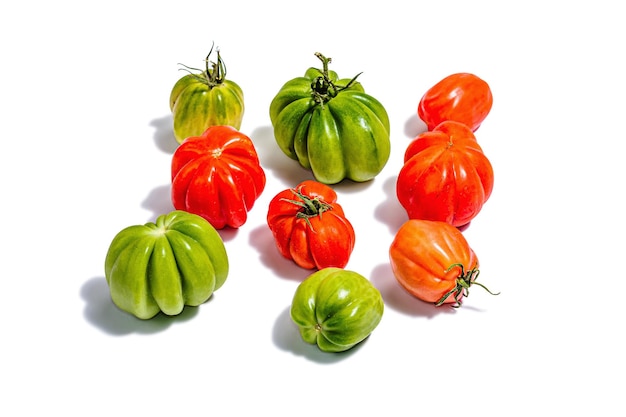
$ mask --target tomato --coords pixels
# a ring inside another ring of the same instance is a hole
[[[120,309],[132,314],[141,319],[150,319],[160,312],[169,315],[178,315],[185,306],[198,306],[210,298],[214,291],[220,288],[226,280],[229,270],[228,258],[222,239],[215,229],[204,219],[196,215],[182,211],[173,211],[157,217],[156,222],[130,226],[120,231],[112,240],[105,259],[105,277],[110,289],[112,300]]]
[[[273,234],[278,249],[285,258],[293,260],[299,266],[306,269],[333,267],[343,268],[347,265],[355,243],[355,233],[352,225],[346,217],[342,208],[337,202],[337,194],[331,187],[316,181],[308,180],[301,183],[293,189],[284,190],[279,193],[270,201],[267,218],[267,222]]]
[[[175,138],[179,143],[188,137],[201,135],[209,126],[228,125],[240,130],[244,112],[244,100],[242,88],[236,83],[226,78],[226,69],[218,49],[217,54],[217,62],[210,62],[209,58],[213,50],[212,48],[205,60],[206,64],[205,70],[200,73],[191,72],[191,70],[200,71],[202,70],[185,67],[190,73],[179,79],[175,84],[170,93],[170,108],[173,115],[173,127]]]
[[[299,284],[295,292],[290,309],[290,315],[293,321],[298,327],[301,336],[306,343],[317,344],[320,350],[327,352],[342,352],[350,349],[367,338],[380,323],[384,310],[384,303],[380,293],[369,280],[357,273],[339,268],[325,268],[312,274]]]
[[[476,131],[491,110],[493,102],[492,92],[487,82],[472,73],[455,73],[444,78],[429,89],[420,100],[418,107],[418,116],[427,124],[428,130],[432,130],[443,121],[451,120],[466,124],[472,131]]]
[[[252,141],[249,137],[232,127],[223,125],[210,127],[200,136],[189,137],[179,145],[172,156],[171,171],[172,184],[171,195],[173,204],[176,209],[183,210],[199,215],[207,220],[218,230],[226,227],[239,228],[247,221],[248,213],[264,189],[266,181],[265,173],[260,164],[257,152]]]
[[[483,152],[471,130],[466,125],[456,122],[448,121],[442,123],[431,131],[420,134],[409,144],[405,152],[404,163],[398,175],[396,186],[397,197],[411,219],[419,219],[444,221],[458,227],[466,226],[480,211],[493,192],[494,176],[492,165]]]
[[[390,154],[390,126],[387,112],[380,102],[373,97],[365,93],[362,85],[355,79],[338,79],[337,73],[328,70],[328,63],[332,60],[318,53],[315,55],[322,60],[323,69],[309,68],[303,77],[293,79],[284,84],[270,104],[270,117],[274,130],[275,138],[281,150],[292,159],[297,160],[302,167],[310,170],[318,181],[327,184],[337,183],[346,178],[359,182],[368,181],[380,173],[387,162]]]
[[[489,291],[486,287],[476,281],[479,271],[479,262],[475,253],[468,243],[463,234],[456,228],[444,222],[412,219],[404,223],[396,233],[389,250],[390,263],[395,277],[402,287],[418,299],[437,305],[450,304],[457,308],[462,304],[462,299],[468,295],[470,286],[478,285]]]

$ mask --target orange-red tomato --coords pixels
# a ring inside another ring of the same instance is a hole
[[[483,285],[474,281],[478,275],[479,260],[461,232],[456,228],[444,222],[413,219],[406,222],[400,227],[393,240],[389,250],[390,263],[395,277],[403,288],[420,300],[438,305],[451,304],[455,307],[461,306],[462,298],[468,295],[469,286],[476,284],[486,289]]]
[[[355,244],[355,233],[352,225],[346,217],[342,207],[337,202],[336,192],[329,186],[313,180],[306,180],[293,189],[284,190],[279,193],[270,201],[267,218],[267,222],[273,234],[278,249],[285,258],[293,260],[299,266],[306,269],[322,269],[328,267],[334,267],[343,268],[347,265]]]
[[[455,73],[444,78],[429,89],[420,100],[418,107],[418,116],[427,124],[428,130],[432,130],[443,121],[451,120],[465,124],[473,131],[477,130],[492,108],[493,99],[491,90],[487,82],[472,73]]]
[[[408,146],[405,153],[404,164],[398,175],[396,186],[397,198],[411,219],[435,220],[447,222],[456,227],[462,227],[468,224],[480,211],[492,192],[494,181],[493,169],[489,160],[484,154],[473,133],[466,125],[456,122],[443,122],[432,131],[420,134]]]
[[[233,127],[225,125],[211,126],[202,135],[189,137],[182,142],[173,154],[171,168],[172,187],[171,194],[173,205],[178,210],[183,210],[203,217],[217,229],[228,227],[239,228],[247,221],[248,213],[264,189],[266,181],[266,177],[251,139]]]

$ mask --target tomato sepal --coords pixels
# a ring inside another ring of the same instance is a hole
[[[435,302],[435,306],[442,306],[450,296],[454,296],[455,303],[450,306],[457,308],[462,305],[462,298],[468,296],[470,286],[477,285],[481,287],[492,295],[498,295],[501,293],[493,293],[484,285],[476,281],[480,271],[478,268],[473,268],[465,272],[465,266],[459,262],[450,266],[445,272],[448,273],[453,269],[457,267],[461,269],[459,276],[456,280],[456,286],[451,289],[446,293],[437,301]]]

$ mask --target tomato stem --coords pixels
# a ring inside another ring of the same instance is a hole
[[[296,215],[297,218],[301,218],[305,220],[309,227],[313,230],[312,226],[309,219],[313,217],[319,216],[321,217],[323,212],[330,210],[332,210],[332,206],[324,201],[320,199],[320,197],[311,198],[303,194],[300,189],[291,189],[290,191],[300,200],[283,198],[280,200],[286,201],[301,207],[301,210]]]
[[[341,91],[350,87],[361,73],[358,74],[354,77],[344,86],[337,86],[331,79],[329,75],[328,64],[333,61],[330,57],[326,57],[322,54],[316,51],[315,55],[322,61],[322,70],[317,69],[321,75],[311,82],[311,87],[313,91],[313,99],[319,104],[323,105],[333,98]]]
[[[221,57],[219,49],[216,49],[217,55],[217,63],[209,60],[214,48],[214,44],[204,60],[205,62],[205,69],[203,70],[187,66],[183,64],[178,64],[183,66],[186,71],[199,81],[207,85],[210,89],[224,82],[226,75],[226,67]],[[200,74],[193,73],[192,71],[200,71]]]
[[[498,295],[501,293],[493,293],[484,285],[476,281],[480,271],[476,268],[466,271],[463,264],[457,263],[452,265],[445,271],[446,273],[457,267],[461,268],[461,273],[457,278],[455,287],[443,295],[435,304],[437,306],[441,306],[449,296],[454,295],[455,303],[451,307],[457,308],[461,306],[462,302],[462,297],[467,297],[469,294],[469,289],[471,285],[478,285],[492,295]]]

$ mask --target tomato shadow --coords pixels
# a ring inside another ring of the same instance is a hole
[[[317,345],[306,343],[301,337],[297,326],[292,320],[290,316],[290,306],[287,306],[277,318],[273,327],[272,336],[275,346],[284,351],[289,352],[296,356],[304,357],[308,360],[321,364],[333,364],[347,359],[360,350],[361,347],[367,343],[367,338],[349,350],[335,353],[322,351]]]
[[[396,186],[397,176],[393,176],[386,179],[382,186],[384,192],[386,196],[382,202],[375,208],[374,215],[377,220],[386,225],[391,233],[395,234],[400,227],[409,219],[406,211],[398,201],[396,193]]]
[[[404,133],[408,138],[413,139],[420,134],[427,131],[427,125],[419,117],[416,112],[406,120],[404,127]]]
[[[445,306],[437,307],[433,304],[427,303],[414,297],[403,288],[394,277],[390,264],[386,263],[374,267],[370,277],[372,283],[380,292],[386,306],[398,312],[409,316],[431,318],[441,314],[453,314],[457,310],[449,306]]]
[[[148,124],[155,129],[153,137],[155,143],[158,149],[167,154],[171,154],[172,155],[179,145],[175,138],[173,130],[173,122],[172,115],[170,114],[153,120]]]
[[[217,229],[217,231],[220,236],[221,237],[223,242],[227,242],[233,240],[237,236],[239,232],[239,228],[234,228],[226,227],[222,229]]]
[[[152,212],[151,216],[147,221],[154,222],[158,216],[169,213],[174,210],[171,200],[171,184],[158,186],[151,190],[142,202],[141,207]]]
[[[301,282],[314,271],[305,269],[300,267],[292,261],[282,256],[277,247],[271,231],[267,225],[261,225],[250,231],[249,236],[250,245],[258,251],[260,261],[277,276],[281,278]]]
[[[312,172],[303,168],[297,161],[290,158],[280,149],[274,137],[272,126],[263,126],[255,129],[250,135],[256,149],[262,168],[272,171],[273,177],[280,181],[287,188],[291,188],[305,180],[314,179]]]
[[[350,194],[361,193],[373,186],[376,181],[376,177],[372,179],[364,182],[359,182],[353,181],[349,179],[345,179],[340,182],[336,184],[330,185],[338,194]]]
[[[172,325],[185,322],[197,315],[199,307],[186,306],[178,316],[170,316],[160,313],[148,320],[143,320],[121,310],[112,302],[108,286],[105,277],[99,276],[87,280],[80,289],[80,294],[86,304],[83,313],[85,320],[103,332],[113,336],[123,336],[131,334],[152,334],[164,331]],[[211,302],[212,296],[207,302]]]

